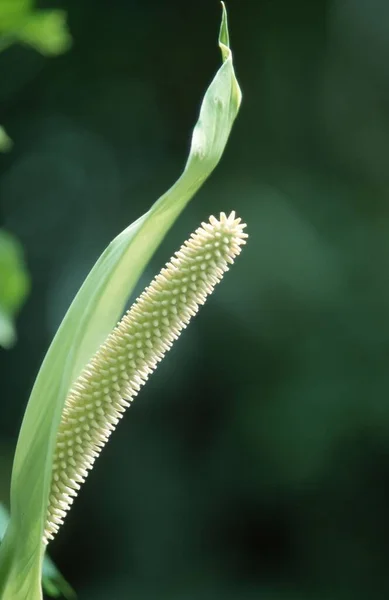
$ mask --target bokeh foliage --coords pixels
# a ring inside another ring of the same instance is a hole
[[[28,45],[42,53],[48,55],[57,55],[67,50],[71,44],[71,37],[66,26],[66,14],[63,10],[55,9],[41,10],[36,4],[35,0],[1,0],[0,7],[0,51],[14,43],[20,43]]]
[[[28,274],[25,267],[23,253],[20,243],[9,233],[0,229],[0,345],[7,349],[15,343],[16,337],[14,318],[18,311],[28,291],[30,283]]]
[[[71,37],[66,24],[66,13],[62,10],[56,9],[42,10],[36,7],[34,0],[1,0],[0,5],[0,52],[7,49],[13,44],[18,43],[30,46],[44,55],[53,56],[60,54],[68,49],[71,44]],[[2,126],[0,126],[0,151],[8,151],[12,146],[12,142]]]
[[[389,7],[383,1],[230,0],[228,4],[236,67],[245,98],[227,153],[214,176],[177,224],[140,284],[144,285],[197,223],[211,212],[235,208],[249,224],[250,242],[236,267],[146,387],[106,449],[51,552],[69,580],[85,600],[130,597],[136,600],[362,600],[388,597],[389,581],[386,565],[389,549],[389,383],[387,350],[389,334],[388,236],[389,113],[387,108]],[[15,145],[1,160],[0,203],[4,228],[18,236],[25,250],[34,287],[18,321],[20,339],[14,349],[0,354],[2,414],[1,489],[6,489],[6,475],[28,394],[44,353],[74,293],[103,247],[123,226],[141,214],[180,173],[200,98],[220,58],[214,40],[220,6],[207,0],[184,4],[178,0],[114,2],[67,0],[60,6],[67,11],[74,45],[64,56],[49,60],[19,44],[0,54],[2,122]]]
[[[32,0],[0,0],[0,52],[17,43],[26,44],[46,55],[57,55],[67,50],[71,44],[71,37],[67,29],[65,12],[61,10],[38,10]],[[29,278],[26,271],[21,247],[17,239],[8,232],[0,230],[0,346],[7,348],[13,345],[16,339],[15,325],[13,320],[19,309],[29,289]],[[4,127],[0,125],[0,151],[4,152],[11,150],[13,144]]]

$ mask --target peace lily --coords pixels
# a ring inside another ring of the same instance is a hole
[[[0,600],[42,600],[41,575],[45,544],[56,532],[70,505],[73,496],[124,410],[156,364],[220,278],[226,267],[237,254],[245,236],[233,213],[228,217],[222,214],[220,220],[212,219],[200,228],[144,293],[115,329],[130,295],[149,260],[176,219],[219,162],[240,106],[241,93],[235,76],[229,42],[226,11],[224,5],[219,40],[223,63],[206,92],[193,134],[190,152],[184,171],[177,181],[144,215],[123,231],[111,242],[93,267],[69,308],[50,346],[37,377],[26,409],[16,449],[11,482],[11,518],[0,548]]]

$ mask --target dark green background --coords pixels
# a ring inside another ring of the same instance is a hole
[[[386,0],[228,0],[231,39],[244,101],[221,165],[175,225],[142,278],[143,287],[195,227],[211,213],[235,209],[248,224],[249,244],[234,268],[142,392],[98,462],[50,552],[83,600],[381,600],[389,597],[389,7]],[[22,240],[33,288],[18,320],[19,343],[11,351],[0,351],[0,492],[6,498],[12,455],[25,405],[42,358],[63,315],[86,273],[112,237],[146,210],[175,179],[183,167],[202,95],[220,62],[216,41],[221,14],[218,1],[66,0],[60,5],[67,10],[74,47],[59,58],[45,58],[32,50],[17,45],[0,54],[0,121],[14,141],[14,151],[0,158],[0,223]]]

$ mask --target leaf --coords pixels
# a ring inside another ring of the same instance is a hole
[[[68,50],[71,44],[71,37],[66,26],[66,13],[61,10],[41,10],[32,13],[19,27],[15,32],[15,36],[19,41],[29,45],[34,48],[42,54],[49,55],[58,55]]]
[[[0,127],[0,152],[5,152],[9,151],[12,147],[13,143],[11,139],[7,134],[5,130],[1,125]]]
[[[32,47],[41,53],[47,55],[57,55],[66,51],[71,45],[71,37],[66,24],[66,13],[60,9],[37,10],[33,8],[31,0],[1,0],[0,5],[0,51],[5,49],[16,42],[24,43]]]
[[[76,598],[76,593],[59,571],[54,563],[46,553],[43,560],[42,578],[43,588],[46,594],[55,598],[62,597],[68,600],[72,600]]]
[[[48,555],[44,555],[42,577],[43,587],[47,595],[56,598],[63,596],[67,600],[72,600],[76,598],[75,592],[67,582]],[[9,514],[5,507],[0,502],[0,545],[6,529],[9,519]]]
[[[0,31],[5,32],[15,27],[32,9],[32,0],[1,0],[0,7]]]
[[[0,346],[6,349],[10,348],[15,344],[16,340],[16,332],[13,321],[4,311],[0,306]]]
[[[33,11],[31,0],[0,0],[0,52],[6,49],[17,41],[29,45],[41,53],[47,55],[57,55],[63,53],[70,47],[72,40],[66,24],[66,13],[61,10],[45,10]],[[0,125],[0,152],[8,152],[14,144],[4,128]]]
[[[18,241],[12,235],[5,231],[0,229],[0,345],[8,349],[16,340],[16,335],[13,320],[26,296],[28,292],[30,285],[29,277],[24,264],[22,248]]]
[[[154,204],[150,210],[116,237],[102,254],[88,276],[71,305],[48,351],[36,380],[24,417],[16,450],[11,482],[11,520],[0,550],[0,591],[2,600],[41,600],[40,578],[43,549],[42,541],[51,476],[52,458],[56,435],[66,395],[72,383],[120,318],[126,303],[146,265],[169,229],[190,200],[217,165],[223,152],[240,105],[241,94],[234,72],[231,53],[228,44],[227,15],[223,4],[223,14],[219,40],[223,63],[205,94],[197,123],[194,129],[189,157],[183,173],[172,187]]]

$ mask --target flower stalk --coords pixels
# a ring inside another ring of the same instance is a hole
[[[243,231],[245,226],[233,211],[228,217],[222,212],[219,219],[211,216],[208,223],[203,223],[180,249],[135,302],[98,350],[73,384],[65,402],[57,434],[46,523],[43,540],[47,544],[56,534],[81,486],[123,414],[155,368],[198,310],[240,252],[247,236]]]

